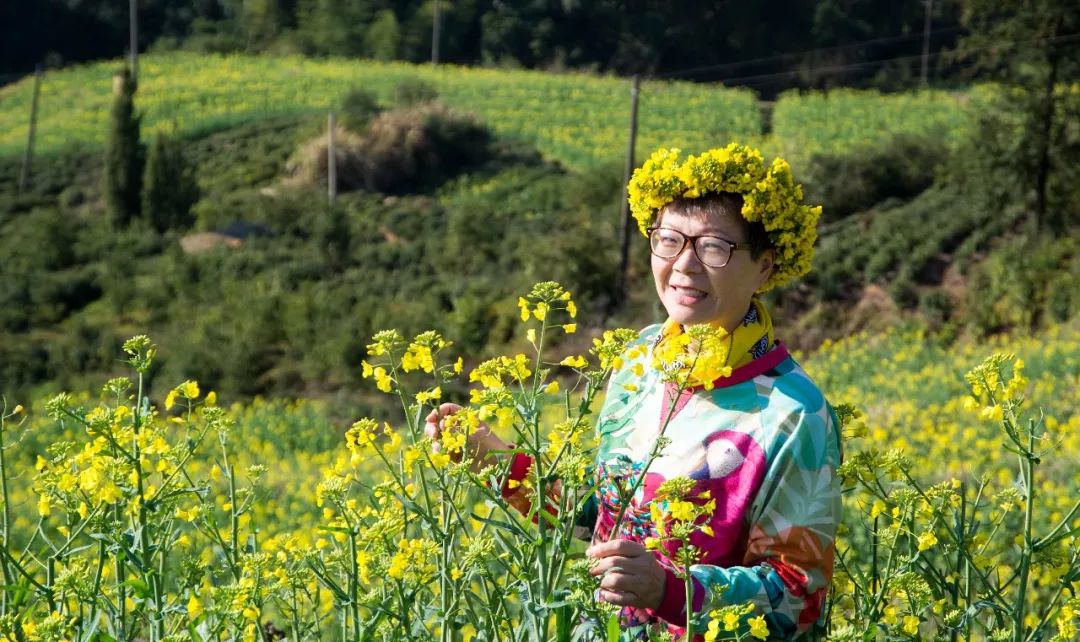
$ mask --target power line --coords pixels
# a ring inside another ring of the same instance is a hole
[[[923,55],[917,54],[883,59],[818,67],[808,70],[814,73],[828,73],[860,69],[893,62],[911,61],[921,59]],[[723,78],[716,82],[728,84],[741,84],[764,79],[797,77],[805,71],[799,70],[788,70],[788,71],[733,77]],[[997,43],[996,45],[973,49],[968,51],[981,51],[991,49],[1001,45],[1020,44],[1060,43],[1080,40],[1080,32],[1047,38]],[[939,51],[929,55],[930,58],[937,58],[950,54],[950,51]]]
[[[879,44],[900,42],[924,38],[922,33],[902,35],[859,41],[845,45],[832,46],[770,56],[700,67],[690,68],[651,75],[650,78],[657,79],[708,72],[751,65],[761,63],[787,60],[811,54],[841,51],[866,47]],[[930,35],[939,35],[964,31],[963,27],[951,27],[932,31]]]

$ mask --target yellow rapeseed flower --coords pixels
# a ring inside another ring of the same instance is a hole
[[[562,365],[577,368],[584,368],[589,364],[583,356],[577,355],[575,356],[569,356],[563,359],[559,364]]]
[[[765,620],[764,616],[760,615],[759,616],[749,619],[750,631],[750,635],[757,639],[764,640],[769,636],[769,630]]]

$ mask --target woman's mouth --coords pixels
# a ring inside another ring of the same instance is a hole
[[[674,294],[677,302],[682,305],[693,305],[706,298],[707,294],[705,291],[690,287],[679,286],[671,285],[670,287]]]

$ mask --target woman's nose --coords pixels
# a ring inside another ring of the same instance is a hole
[[[682,272],[695,272],[701,270],[703,266],[697,256],[692,243],[687,242],[680,253],[673,260],[673,269]]]

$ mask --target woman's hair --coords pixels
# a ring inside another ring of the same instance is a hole
[[[718,192],[695,198],[678,198],[663,207],[657,220],[661,220],[664,213],[669,212],[687,215],[695,214],[714,215],[731,219],[740,223],[747,232],[747,243],[753,260],[757,260],[766,250],[773,247],[764,226],[761,222],[747,222],[742,216],[743,198],[741,194],[730,192]]]

